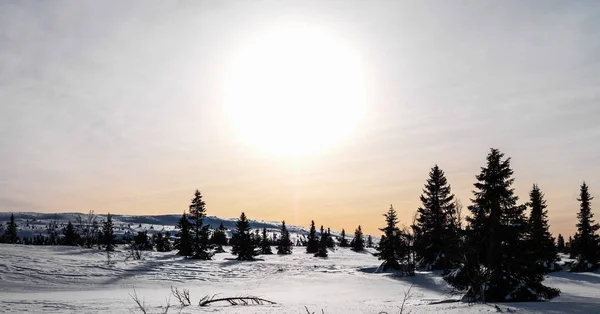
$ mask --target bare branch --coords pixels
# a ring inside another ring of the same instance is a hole
[[[399,314],[404,314],[404,311],[406,302],[410,297],[410,293],[412,289],[414,284],[411,284],[411,285],[408,290],[407,289],[404,293],[404,297],[401,305],[400,312]],[[409,312],[405,314],[410,314],[410,312]]]
[[[457,198],[455,200],[455,206],[456,216],[455,218],[457,226],[462,229],[464,217],[463,216],[463,205],[461,200]]]
[[[231,305],[247,305],[254,304],[258,305],[271,304],[276,304],[275,302],[260,298],[251,296],[241,297],[217,298],[205,296],[201,300],[199,306],[206,306],[211,303],[218,302],[227,302]]]
[[[185,289],[180,290],[176,288],[171,287],[172,296],[173,295],[174,295],[182,306],[184,307],[192,305],[191,304],[189,290]],[[208,296],[204,297],[207,298]]]
[[[161,313],[164,314],[168,314],[168,312],[170,308],[171,304],[170,306],[170,295],[167,299],[167,297],[165,298],[166,300],[166,306],[163,312]]]
[[[129,295],[135,302],[138,306],[139,310],[144,314],[147,314],[147,307],[144,302],[140,300],[134,286],[133,291],[134,291],[133,294],[129,294]]]

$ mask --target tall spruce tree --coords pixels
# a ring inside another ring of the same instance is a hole
[[[236,229],[233,235],[231,241],[232,247],[231,254],[236,255],[238,260],[254,260],[254,258],[257,254],[255,251],[256,245],[254,241],[252,240],[251,235],[249,223],[246,216],[244,212],[242,212],[240,217],[236,224]]]
[[[196,190],[193,198],[189,207],[189,217],[191,228],[191,232],[193,236],[193,253],[192,258],[197,259],[208,260],[214,255],[208,252],[209,236],[209,225],[203,225],[203,221],[206,216],[206,204],[199,190]]]
[[[263,228],[262,233],[261,241],[260,245],[261,249],[260,253],[264,255],[274,254],[272,252],[270,239],[268,237],[266,228]]]
[[[581,186],[580,191],[580,195],[578,199],[580,203],[580,210],[577,216],[578,220],[577,227],[577,232],[571,245],[573,254],[577,259],[576,265],[572,269],[572,271],[580,272],[587,271],[592,271],[598,269],[598,264],[600,257],[600,240],[599,236],[596,232],[600,227],[593,219],[594,215],[591,211],[591,201],[593,198],[589,193],[587,184],[584,182]]]
[[[340,236],[339,246],[342,247],[348,247],[349,245],[348,241],[346,237],[346,234],[344,229],[342,229]]]
[[[178,222],[177,229],[179,229],[179,238],[176,244],[177,249],[179,255],[187,257],[192,256],[193,252],[192,241],[192,237],[190,231],[190,223],[186,213],[183,213],[181,217]]]
[[[360,224],[357,229],[355,231],[354,237],[351,243],[352,249],[353,250],[357,252],[359,251],[363,251],[365,247],[365,245],[362,230]]]
[[[565,248],[565,241],[563,236],[561,235],[563,234],[559,234],[557,238],[556,248],[558,252],[562,253],[566,253]]]
[[[318,249],[314,256],[317,257],[326,257],[328,256],[327,247],[328,238],[327,231],[326,233],[323,226],[321,226],[320,231],[320,239],[318,243]]]
[[[382,266],[383,270],[393,269],[397,271],[401,269],[399,261],[401,255],[409,254],[407,250],[403,245],[400,238],[400,231],[397,227],[398,220],[397,213],[391,204],[390,208],[386,214],[384,214],[386,225],[384,228],[379,229],[384,233],[380,240],[377,250],[379,251],[378,258],[383,261]]]
[[[314,220],[313,221],[312,219],[306,247],[306,252],[309,253],[313,253],[311,254],[317,253],[319,240],[317,238],[315,225]]]
[[[15,221],[14,214],[11,213],[10,219],[3,236],[3,242],[8,243],[14,244],[19,242],[18,231],[17,225]]]
[[[546,202],[544,198],[544,194],[535,183],[530,192],[530,200],[527,205],[531,208],[531,211],[528,224],[529,241],[531,246],[529,250],[529,257],[535,260],[549,271],[554,269],[554,265],[558,259],[557,253],[553,238],[549,231]]]
[[[476,177],[473,203],[469,208],[472,216],[467,219],[469,223],[466,234],[467,240],[464,260],[459,268],[447,273],[444,277],[449,284],[460,290],[466,290],[470,299],[484,302],[529,301],[547,300],[559,295],[559,290],[547,287],[542,284],[545,272],[536,261],[529,257],[527,238],[528,225],[525,215],[526,206],[518,205],[512,186],[514,180],[509,158],[503,159],[504,155],[498,149],[492,149],[487,158],[487,164]]]
[[[293,253],[292,252],[292,243],[290,239],[290,235],[285,223],[285,221],[282,221],[281,234],[281,235],[278,241],[277,252],[277,254],[284,255]]]
[[[70,246],[74,246],[77,242],[77,234],[71,222],[69,221],[64,231],[65,238],[64,239],[64,244]]]
[[[417,211],[417,216],[415,224],[412,227],[414,234],[414,249],[418,259],[419,259],[418,266],[427,270],[432,270],[447,269],[458,263],[459,256],[458,245],[460,241],[460,236],[454,219],[456,212],[454,196],[451,192],[451,188],[447,181],[443,170],[436,165],[431,170],[420,198],[422,205]]]
[[[103,225],[102,231],[105,248],[106,251],[114,251],[114,247],[115,237],[113,229],[112,215],[109,212]]]

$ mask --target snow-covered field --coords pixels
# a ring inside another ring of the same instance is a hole
[[[305,305],[311,312],[322,313],[399,313],[405,292],[413,284],[404,313],[498,313],[494,305],[473,305],[457,302],[449,303],[444,301],[459,299],[436,273],[419,273],[414,277],[396,277],[391,274],[373,273],[380,262],[369,253],[358,253],[345,249],[337,249],[324,259],[305,254],[302,247],[294,247],[294,254],[286,256],[259,256],[259,260],[251,262],[238,262],[228,253],[217,254],[213,261],[196,261],[183,259],[173,253],[148,252],[142,261],[125,260],[127,253],[119,250],[113,254],[111,264],[107,265],[106,254],[99,250],[59,246],[32,246],[0,244],[0,312],[17,313],[132,313],[139,313],[129,295],[134,289],[150,308],[149,313],[160,313],[167,302],[171,286],[190,290],[193,306],[180,309],[174,297],[170,297],[171,313],[306,313]],[[546,284],[562,289],[561,297],[545,303],[498,304],[502,312],[529,313],[600,313],[600,274],[573,274],[560,272],[549,275]],[[278,303],[274,305],[233,306],[221,304],[199,307],[198,302],[203,296],[215,294],[222,296],[255,295]]]

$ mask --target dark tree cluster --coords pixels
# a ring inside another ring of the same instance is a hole
[[[323,226],[321,226],[320,231],[320,236],[317,247],[317,251],[314,256],[317,257],[327,257],[328,255],[328,239],[329,237],[327,231],[326,233]]]
[[[335,246],[335,242],[331,233],[330,227],[325,230],[324,226],[321,225],[319,235],[317,233],[314,220],[311,223],[306,243],[306,253],[314,254],[315,257],[328,257],[328,249],[333,249]]]
[[[244,212],[242,212],[240,217],[236,223],[236,229],[233,234],[231,240],[232,247],[231,252],[233,255],[237,255],[237,260],[254,260],[254,257],[259,254],[256,250],[257,243],[252,239],[251,234],[249,222]]]
[[[13,214],[11,214],[9,223],[5,229],[3,234],[0,238],[0,240],[4,243],[8,243],[15,244],[20,242],[20,238],[19,240],[17,229],[18,230],[16,222]]]
[[[452,193],[444,172],[436,165],[430,171],[420,198],[422,204],[418,209],[410,229],[398,229],[398,214],[392,206],[384,216],[386,224],[381,230],[383,234],[377,247],[377,255],[382,262],[381,270],[391,270],[413,276],[415,268],[426,270],[443,270],[445,280],[456,289],[467,292],[465,298],[475,301],[539,301],[551,299],[559,295],[560,291],[542,284],[546,274],[557,269],[558,253],[569,253],[577,260],[570,271],[592,271],[598,269],[600,256],[600,237],[597,233],[600,227],[593,219],[591,208],[591,197],[585,182],[581,187],[579,199],[581,205],[578,215],[577,234],[567,240],[561,235],[554,239],[549,230],[547,205],[544,194],[538,185],[534,184],[529,194],[529,201],[521,205],[513,189],[514,178],[509,159],[496,149],[491,149],[485,165],[477,176],[466,224],[463,228],[461,206]],[[363,237],[359,227],[350,245],[354,250],[358,249],[357,240]],[[342,241],[346,232],[342,231]]]
[[[423,269],[430,270],[438,270],[447,269],[457,264],[458,260],[458,248],[460,240],[460,234],[456,219],[456,210],[454,196],[451,192],[451,188],[447,181],[444,172],[436,165],[431,169],[420,199],[423,205],[418,208],[416,220],[412,227],[414,234],[414,249],[418,259],[417,266]]]
[[[544,194],[540,189],[537,184],[534,184],[529,195],[531,200],[526,204],[530,209],[530,214],[528,224],[527,242],[529,242],[529,246],[528,250],[530,258],[536,261],[539,265],[547,270],[553,270],[557,268],[558,254],[558,247],[555,243],[554,239],[549,231],[548,215],[546,202],[544,198]],[[564,250],[564,239],[562,239],[562,245]],[[563,237],[559,235],[561,239]]]
[[[446,271],[445,279],[451,285],[458,289],[466,291],[466,297],[473,300],[497,302],[512,301],[534,301],[551,299],[559,295],[559,290],[542,285],[543,277],[549,270],[547,262],[553,259],[537,251],[535,241],[543,241],[539,245],[545,244],[550,245],[547,238],[547,225],[545,221],[543,195],[535,185],[532,191],[530,205],[536,213],[528,220],[525,214],[527,206],[518,204],[518,197],[514,194],[513,181],[513,171],[510,166],[510,158],[504,158],[504,154],[493,148],[487,157],[487,163],[476,177],[477,181],[474,186],[472,205],[468,207],[471,214],[467,219],[468,225],[465,231],[465,239],[462,251],[462,257],[456,267]]]
[[[31,237],[18,238],[17,227],[13,214],[11,220],[8,224],[8,229],[4,236],[0,238],[7,238],[2,242],[15,243],[20,243],[28,245],[55,245],[78,246],[89,248],[95,247],[106,250],[113,251],[116,244],[126,244],[126,234],[122,237],[118,238],[113,234],[115,228],[112,224],[112,217],[109,213],[106,218],[101,224],[96,220],[96,216],[91,210],[86,219],[84,219],[79,215],[74,225],[71,221],[59,224],[55,221],[49,222],[45,229],[45,233],[39,233]],[[36,226],[30,226],[27,220],[26,227],[34,230]]]
[[[285,221],[282,221],[282,225],[280,233],[280,237],[277,242],[277,254],[282,255],[292,254],[292,247],[293,243],[290,239],[290,235],[285,223]]]
[[[600,225],[593,220],[594,215],[591,211],[591,201],[593,198],[589,193],[587,184],[584,182],[581,186],[578,200],[580,203],[580,210],[577,216],[578,220],[577,227],[577,232],[574,237],[570,242],[571,251],[571,255],[577,259],[577,262],[572,269],[572,271],[593,271],[599,268],[600,252],[600,235],[596,232],[600,229]]]
[[[397,226],[398,221],[397,214],[392,205],[385,215],[386,227],[379,229],[384,233],[381,237],[377,250],[379,259],[382,260],[382,270],[396,270],[408,275],[414,275],[414,263],[411,254],[411,236],[405,231],[401,231]]]
[[[365,249],[365,243],[361,226],[359,225],[357,229],[355,231],[354,238],[350,241],[350,246],[353,250],[357,252],[362,251]]]
[[[341,247],[348,247],[349,245],[349,243],[347,239],[346,238],[346,234],[344,229],[343,228],[340,234],[339,243],[340,248]]]
[[[272,243],[271,239],[267,236],[267,232],[266,228],[263,228],[262,233],[262,237],[260,237],[260,244],[259,242],[260,248],[260,254],[267,255],[273,254],[271,249]]]
[[[210,244],[215,245],[222,248],[222,246],[224,246],[228,244],[227,234],[226,233],[227,231],[222,222],[217,229],[213,231],[213,232],[210,239]]]
[[[177,227],[179,230],[178,238],[176,245],[179,255],[185,256],[193,259],[208,260],[215,254],[209,250],[209,231],[210,225],[204,224],[204,220],[206,217],[206,204],[199,190],[197,189],[191,202],[188,215],[184,212],[178,223]]]
[[[108,213],[107,217],[103,225],[102,231],[104,248],[107,251],[114,251],[115,239],[114,230],[112,221],[112,217],[110,213]]]
[[[315,254],[318,252],[319,246],[319,241],[316,234],[315,221],[314,223],[314,219],[311,223],[309,232],[306,245],[306,252],[311,254]]]
[[[191,202],[189,209],[190,230],[193,237],[192,244],[192,258],[195,259],[208,260],[212,258],[213,254],[208,251],[209,239],[209,225],[204,225],[203,221],[206,216],[206,204],[199,190],[196,190],[194,197]]]
[[[158,233],[152,236],[152,241],[151,245],[155,247],[157,252],[168,252],[172,250],[172,245],[170,239],[171,235],[169,232],[165,232],[164,236],[162,232],[158,232]]]

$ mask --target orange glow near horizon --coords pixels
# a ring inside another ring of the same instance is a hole
[[[312,219],[318,226],[323,225],[337,231],[343,229],[352,234],[357,226],[361,225],[365,234],[379,236],[384,223],[383,215],[392,203],[399,214],[399,227],[410,225],[416,209],[421,205],[418,198],[429,171],[425,166],[420,173],[405,173],[405,179],[398,180],[383,176],[377,185],[366,179],[365,175],[381,172],[383,167],[351,163],[343,166],[321,161],[313,163],[300,169],[292,167],[288,168],[265,160],[257,160],[252,164],[261,171],[232,180],[219,180],[207,183],[204,187],[188,185],[175,188],[147,183],[134,189],[118,184],[103,185],[97,189],[97,194],[84,197],[70,197],[59,202],[49,202],[46,212],[85,212],[92,208],[98,213],[153,215],[168,214],[180,214],[187,209],[195,189],[199,188],[207,204],[207,215],[225,218],[237,218],[243,210],[250,219],[270,221],[284,221],[288,224],[308,227]],[[556,185],[541,185],[548,201],[551,231],[555,236],[560,233],[567,237],[574,233],[575,216],[578,209],[577,186],[563,195],[556,190]],[[457,197],[463,203],[463,214],[468,214],[470,191],[475,174],[449,172],[446,175]],[[519,180],[519,172],[515,171],[516,178],[515,187],[521,203],[525,203],[530,187]],[[351,170],[357,166],[358,174],[352,174]]]

